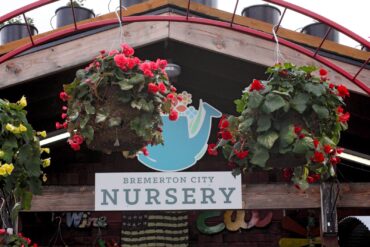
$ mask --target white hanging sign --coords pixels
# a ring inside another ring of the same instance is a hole
[[[117,211],[132,210],[136,211],[145,210],[194,210],[217,209],[242,209],[241,179],[240,175],[235,177],[229,172],[177,172],[115,173],[99,173],[95,174],[95,211]]]

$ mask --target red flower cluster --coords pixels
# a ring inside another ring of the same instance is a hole
[[[31,246],[32,241],[31,239],[24,236],[23,235],[22,233],[18,233],[17,235],[9,235],[6,229],[2,228],[0,230],[0,245],[3,246],[9,246],[10,242],[7,241],[7,238],[11,236],[10,240],[12,243],[12,247],[14,243],[13,241],[15,240],[14,237],[16,237],[16,242],[20,242],[21,239],[21,246],[22,247],[26,246],[23,244],[27,243],[27,246],[38,247],[38,245],[37,243],[33,243]],[[5,240],[4,238],[5,236]],[[3,245],[4,244],[6,245]]]
[[[207,150],[209,155],[213,156],[217,156],[218,154],[218,152],[216,146],[218,145],[214,144],[208,144],[208,146]]]
[[[76,133],[71,137],[73,138],[69,138],[68,141],[69,144],[74,151],[79,151],[80,149],[80,145],[83,143],[84,139],[82,136]]]
[[[348,90],[345,86],[341,84],[341,86],[340,84],[337,88],[338,96],[339,96],[343,98],[345,98],[347,96],[349,97],[350,95]]]
[[[339,120],[339,122],[344,123],[345,123],[349,120],[350,116],[350,113],[348,112],[344,113],[344,109],[340,106],[339,105],[337,109],[337,113]]]
[[[118,67],[124,71],[130,70],[134,68],[136,65],[140,64],[140,59],[136,57],[128,57],[124,55],[126,54],[118,54],[114,56],[114,60],[117,66]]]
[[[303,129],[301,126],[297,125],[294,126],[294,130],[295,134],[300,138],[298,139],[303,139],[305,136],[305,134],[301,133]]]
[[[265,86],[258,80],[256,79],[255,78],[250,86],[249,90],[250,92],[255,91],[253,90],[259,91],[265,88]]]

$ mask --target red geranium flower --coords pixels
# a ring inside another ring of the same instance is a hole
[[[327,145],[324,145],[324,151],[326,154],[330,154],[331,153],[333,149],[332,148],[329,144],[325,144]]]
[[[60,129],[64,127],[63,126],[61,123],[57,122],[55,124],[56,129]]]
[[[322,68],[319,70],[320,77],[321,76],[326,76],[328,73],[328,71]]]
[[[218,155],[218,152],[216,148],[215,149],[216,145],[217,144],[208,144],[208,146],[207,150],[209,155],[216,156]]]
[[[81,144],[82,144],[84,140],[83,136],[79,135],[80,134],[74,134],[72,138],[72,141],[80,145]]]
[[[344,114],[340,114],[339,117],[339,121],[343,123],[345,123],[349,120],[350,116],[350,114],[351,113],[347,112]]]
[[[242,151],[240,151],[234,150],[234,154],[240,159],[243,159],[248,156],[249,152],[248,150]]]
[[[229,122],[226,118],[222,118],[219,123],[219,129],[224,129],[228,127],[229,127]]]
[[[337,87],[338,95],[343,98],[345,98],[347,96],[349,97],[350,95],[348,90],[345,86],[341,84],[342,85],[340,85]]]
[[[167,90],[167,89],[164,83],[162,82],[161,81],[158,85],[159,93],[160,91],[163,95]]]
[[[254,90],[259,91],[265,88],[265,86],[258,80],[254,79],[249,89],[250,93],[251,92]]]
[[[294,128],[295,135],[296,133],[297,135],[302,131],[302,127],[298,125],[295,125]]]
[[[66,92],[62,91],[63,92],[60,92],[59,96],[62,101],[67,101],[69,98],[68,94]]]
[[[300,135],[299,133],[299,139],[301,139],[305,138],[305,134],[301,133]]]
[[[146,147],[144,147],[140,150],[142,151],[144,156],[148,156],[149,154],[149,153]]]
[[[134,49],[127,44],[122,44],[121,46],[123,54],[126,56],[130,56],[134,55]]]
[[[330,163],[333,165],[338,165],[336,164],[340,163],[340,161],[341,161],[339,157],[331,157],[330,159]]]
[[[152,93],[154,94],[158,92],[159,90],[158,86],[154,83],[150,82],[152,83],[148,83],[148,92]]]
[[[171,110],[169,115],[169,119],[172,121],[176,121],[178,118],[178,112],[175,110]]]
[[[127,70],[127,64],[128,60],[126,56],[123,54],[118,54],[114,56],[114,60],[117,66],[118,67],[123,70]]]
[[[319,144],[319,140],[315,138],[313,141],[313,142],[315,149],[317,148]]]
[[[228,131],[226,130],[222,132],[221,135],[224,140],[228,140],[232,139],[232,134]]]
[[[77,143],[72,140],[69,140],[68,142],[71,147],[74,151],[79,151],[80,149],[80,144]]]
[[[66,113],[62,113],[61,116],[62,119],[66,119],[68,115]]]
[[[325,159],[324,154],[320,152],[316,151],[315,150],[314,155],[312,158],[312,162],[313,161],[317,163],[322,163]]]

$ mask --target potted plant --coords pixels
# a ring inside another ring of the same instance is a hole
[[[13,234],[12,232],[7,231],[7,229],[1,228],[0,231],[0,246],[4,246],[21,247],[35,247],[39,246],[35,243],[34,242],[33,244],[31,239],[24,236],[23,235],[22,233],[17,234]]]
[[[73,0],[72,3],[68,1],[67,5],[59,8],[55,11],[56,19],[56,24],[57,28],[68,25],[74,23],[74,21],[72,9],[72,4],[74,10],[76,21],[77,22],[87,19],[94,18],[95,16],[94,12],[90,9],[84,8],[83,5],[85,0]]]
[[[268,67],[269,81],[254,80],[243,92],[242,98],[235,101],[240,116],[231,116],[222,118],[219,125],[220,131],[220,138],[216,144],[209,144],[208,152],[213,155],[217,155],[217,148],[222,148],[223,154],[228,160],[234,174],[246,172],[250,169],[257,167],[265,169],[281,168],[286,176],[302,189],[307,188],[308,184],[335,176],[335,165],[341,161],[337,156],[343,150],[337,147],[340,137],[340,132],[346,129],[350,114],[343,109],[344,99],[349,93],[346,87],[342,85],[336,86],[329,81],[326,70],[319,69],[319,77],[312,74],[317,68],[310,66],[298,67],[289,63]]]
[[[32,194],[40,194],[41,190],[41,178],[46,182],[46,174],[43,173],[42,168],[50,166],[50,158],[45,158],[43,153],[50,153],[49,148],[41,148],[39,142],[39,136],[46,137],[45,131],[39,132],[34,131],[32,127],[28,122],[26,116],[26,112],[24,108],[27,104],[26,98],[22,97],[17,103],[10,103],[9,101],[0,99],[0,124],[1,128],[0,137],[0,195],[1,212],[3,227],[8,227],[13,225],[19,209],[29,209],[32,198]]]
[[[60,93],[60,98],[69,104],[63,107],[62,119],[66,119],[64,123],[56,123],[57,128],[67,128],[71,136],[68,142],[74,150],[79,150],[81,145],[84,140],[89,148],[107,153],[124,151],[125,155],[134,155],[141,150],[146,154],[145,146],[148,144],[155,145],[163,142],[161,132],[162,121],[161,114],[169,114],[170,121],[178,119],[178,113],[173,106],[178,99],[175,88],[169,83],[165,70],[168,61],[158,59],[154,62],[150,61],[142,61],[134,55],[134,49],[124,43],[119,50],[115,50],[108,52],[102,51],[87,68],[77,71],[75,80],[71,83],[64,86],[64,91]]]
[[[24,38],[25,37],[29,36],[28,28],[27,27],[26,23],[23,23],[21,17],[17,17],[0,24],[0,28],[1,44],[5,44],[12,41]],[[34,35],[38,33],[38,29],[34,26],[34,22],[32,18],[27,18],[27,22],[29,26],[32,35]]]

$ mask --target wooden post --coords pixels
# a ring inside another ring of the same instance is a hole
[[[321,219],[320,225],[321,233],[322,245],[328,247],[338,247],[338,229],[337,212],[336,205],[339,194],[339,186],[333,182],[323,182],[320,187],[321,203]]]

